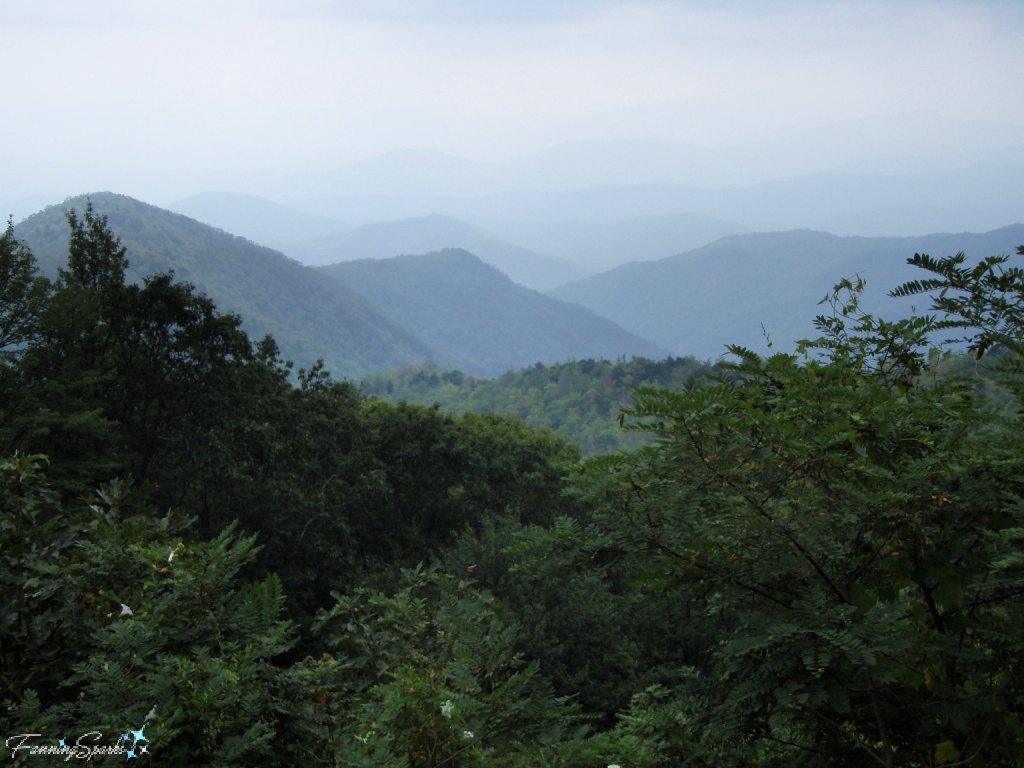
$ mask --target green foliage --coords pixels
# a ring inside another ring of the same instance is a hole
[[[967,256],[962,251],[953,256],[935,260],[927,254],[916,254],[907,262],[938,276],[907,282],[893,290],[890,295],[899,297],[939,291],[938,295],[933,297],[933,309],[945,313],[946,319],[936,324],[939,329],[968,329],[974,332],[967,338],[971,349],[979,358],[993,344],[1000,343],[1016,347],[1019,343],[1019,332],[1024,326],[1024,320],[1018,298],[1024,288],[1024,270],[1018,267],[1006,269],[1002,267],[1009,259],[1005,256],[987,257],[971,268],[962,268]],[[1024,255],[1024,245],[1018,248],[1018,254]]]
[[[106,216],[94,216],[91,201],[87,201],[84,217],[80,222],[74,209],[69,210],[66,216],[70,229],[67,264],[67,270],[58,268],[58,273],[64,283],[73,284],[92,289],[105,297],[123,288],[127,268],[126,249],[107,226]]]
[[[0,523],[4,555],[2,659],[4,710],[0,715],[0,729],[7,733],[35,733],[52,740],[86,726],[110,736],[145,726],[149,749],[165,764],[252,765],[255,757],[272,755],[268,745],[275,732],[279,706],[274,701],[276,669],[266,661],[289,648],[290,623],[281,621],[285,598],[277,578],[236,590],[235,573],[253,554],[253,537],[239,539],[227,531],[211,541],[187,546],[180,538],[187,523],[169,515],[159,519],[145,501],[152,488],[119,481],[99,489],[96,502],[61,508],[56,495],[44,485],[37,457],[11,459],[0,465],[4,501]]]
[[[267,662],[290,647],[288,622],[281,621],[285,600],[280,581],[275,576],[235,591],[232,581],[239,568],[250,557],[254,538],[236,539],[226,532],[209,542],[189,547],[161,548],[128,547],[131,568],[142,587],[116,596],[131,601],[130,615],[114,611],[106,616],[113,620],[95,634],[96,648],[85,662],[77,665],[68,685],[83,685],[85,695],[74,713],[75,721],[94,723],[101,731],[114,733],[127,724],[147,724],[150,747],[162,761],[207,764],[253,763],[257,758],[271,758],[279,707],[274,697],[278,670]],[[172,562],[163,553],[166,548],[177,555]]]
[[[669,358],[659,361],[636,357],[628,361],[582,360],[545,366],[539,363],[492,379],[481,379],[453,370],[442,370],[432,365],[400,369],[366,377],[364,383],[368,393],[392,402],[440,403],[441,407],[459,412],[514,413],[533,427],[550,429],[557,435],[568,437],[588,454],[607,452],[642,444],[646,435],[620,430],[618,420],[620,407],[629,403],[629,392],[635,387],[649,384],[676,389],[689,378],[706,375],[713,367],[690,358]]]
[[[11,362],[18,361],[26,346],[35,339],[49,290],[49,282],[39,274],[34,257],[26,245],[15,238],[13,223],[9,221],[6,230],[0,238],[0,362],[3,366],[3,384],[6,391]]]
[[[4,442],[2,437],[37,407],[21,364],[26,351],[37,343],[43,328],[43,322],[51,290],[50,282],[40,275],[34,258],[27,246],[16,239],[10,222],[0,239],[0,445]]]
[[[404,571],[398,591],[392,595],[361,589],[348,596],[336,595],[337,604],[319,617],[315,628],[333,653],[297,666],[292,674],[297,685],[308,693],[308,721],[321,749],[321,760],[363,766],[515,765],[535,764],[527,758],[569,738],[577,743],[571,752],[586,749],[580,738],[586,730],[574,707],[554,697],[549,685],[539,677],[537,662],[526,664],[515,650],[517,627],[504,624],[493,610],[494,598],[463,580],[420,567]]]
[[[310,620],[318,607],[329,606],[331,590],[345,591],[369,580],[383,585],[403,566],[413,565],[453,542],[457,531],[476,526],[490,513],[542,524],[574,510],[573,500],[561,496],[566,471],[580,458],[579,450],[563,439],[531,429],[515,417],[469,414],[458,416],[425,406],[367,401],[350,383],[332,381],[321,369],[299,373],[299,387],[292,387],[284,377],[272,382],[256,368],[248,373],[259,383],[238,404],[230,419],[218,425],[190,454],[173,483],[180,491],[174,502],[199,514],[201,531],[210,536],[237,518],[245,531],[262,531],[265,549],[247,573],[255,579],[276,572],[282,577],[299,620]]]
[[[962,267],[967,258],[962,251],[954,256],[936,260],[926,254],[916,254],[907,262],[932,273],[937,277],[904,283],[890,294],[898,297],[915,295],[931,291],[940,292],[933,299],[933,310],[944,313],[945,319],[935,325],[937,329],[946,330],[956,329],[969,331],[964,337],[951,339],[951,343],[964,342],[975,359],[980,360],[989,349],[995,352],[995,365],[985,366],[1020,400],[1024,393],[1024,369],[1020,361],[1024,347],[1021,338],[1024,327],[1024,307],[1021,298],[1024,294],[1024,270],[1018,267],[1005,268],[1008,256],[988,257],[969,269]],[[1024,245],[1017,249],[1018,255],[1024,255]]]
[[[647,586],[696,601],[722,628],[710,671],[695,670],[669,699],[672,717],[634,713],[621,734],[680,741],[710,764],[749,764],[756,752],[766,764],[861,765],[867,758],[888,765],[947,761],[953,753],[995,764],[1016,764],[1021,738],[1022,575],[1018,567],[1023,522],[1020,489],[1022,454],[1016,421],[1002,421],[955,378],[926,381],[925,344],[936,323],[924,317],[889,323],[859,312],[860,284],[842,283],[834,297],[835,314],[817,320],[824,337],[804,344],[804,358],[781,354],[765,359],[733,346],[741,362],[725,366],[712,385],[696,381],[678,393],[651,387],[635,390],[634,430],[660,435],[653,445],[625,454],[590,459],[577,479],[579,492],[596,510],[584,527],[567,520],[552,532],[530,532],[518,549],[542,548],[544,565],[635,553],[648,559]],[[778,760],[763,750],[768,742],[789,747]],[[749,752],[726,759],[725,752],[746,744]]]
[[[580,455],[566,440],[533,430],[514,417],[443,414],[431,408],[370,402],[352,383],[333,381],[320,362],[292,378],[272,339],[251,345],[236,316],[219,314],[212,302],[169,274],[150,276],[141,283],[124,283],[125,251],[104,218],[87,208],[82,219],[70,212],[72,257],[43,308],[40,329],[14,367],[18,385],[7,392],[13,416],[0,431],[7,449],[49,454],[52,461],[51,480],[65,497],[73,497],[121,473],[150,477],[156,485],[154,501],[196,513],[199,537],[215,537],[236,519],[247,533],[263,531],[265,548],[245,570],[248,577],[262,579],[276,572],[293,598],[296,617],[306,621],[330,601],[330,593],[424,559],[492,511],[540,524],[570,510],[573,502],[560,497],[565,471]]]
[[[0,437],[7,454],[0,467],[0,729],[54,740],[88,728],[114,734],[145,727],[150,763],[213,765],[806,766],[1022,765],[1024,632],[1024,453],[1018,416],[1024,389],[1024,273],[999,256],[967,269],[962,258],[910,260],[936,277],[897,288],[901,296],[930,291],[942,319],[881,320],[861,310],[862,281],[840,283],[817,339],[767,359],[733,346],[737,362],[704,367],[692,360],[540,365],[489,382],[434,368],[394,372],[369,384],[401,401],[392,404],[329,376],[320,362],[293,375],[272,338],[251,345],[238,320],[166,273],[127,283],[125,250],[102,216],[70,214],[69,265],[52,285],[38,276],[31,253],[8,232],[1,240]],[[572,442],[506,411],[607,447],[597,433],[617,421],[635,447],[586,459]],[[974,360],[929,349],[931,335],[961,330]],[[459,414],[406,400],[438,392]],[[588,741],[582,711],[605,730]],[[633,386],[633,405],[616,414],[624,389]]]
[[[85,518],[58,515],[58,495],[43,484],[41,456],[15,456],[0,462],[0,555],[2,566],[0,573],[0,687],[4,697],[21,696],[28,687],[51,689],[59,685],[67,673],[68,658],[79,652],[81,634],[66,634],[66,628],[78,626],[77,610],[56,595],[60,576],[56,567],[74,545],[75,536],[85,525]]]
[[[585,711],[599,717],[594,724],[604,729],[613,725],[618,712],[628,707],[633,693],[654,684],[670,684],[678,681],[681,665],[702,665],[710,645],[717,641],[710,626],[691,615],[690,606],[670,595],[645,593],[631,587],[631,582],[642,570],[639,563],[623,564],[612,570],[569,570],[547,579],[532,579],[527,571],[517,567],[521,560],[507,551],[523,528],[519,522],[493,516],[477,531],[467,529],[439,559],[440,566],[451,574],[471,574],[477,583],[491,591],[521,627],[518,647],[527,659],[539,662],[541,673],[551,681],[558,695],[572,695]]]
[[[360,581],[392,586],[399,568],[453,543],[457,530],[474,530],[489,516],[541,525],[574,511],[574,501],[561,495],[564,473],[581,458],[577,448],[512,416],[443,413],[437,408],[370,401],[350,383],[333,381],[320,364],[298,372],[296,387],[271,338],[251,346],[236,317],[218,313],[211,302],[165,274],[125,283],[125,251],[102,217],[87,208],[82,219],[69,214],[72,255],[53,288],[35,278],[32,255],[8,236],[15,293],[41,286],[38,325],[7,360],[25,393],[19,420],[9,421],[2,434],[9,446],[45,449],[53,453],[52,487],[42,482],[41,457],[16,455],[1,465],[0,651],[4,730],[55,739],[85,727],[112,735],[145,726],[149,755],[169,764],[306,764],[314,745],[335,753],[343,747],[310,727],[302,685],[307,665],[282,671],[296,643],[291,624],[282,620],[288,588],[288,616],[307,624],[335,588],[373,604],[365,619],[395,652],[392,662],[414,675],[418,658],[429,651],[450,671],[444,685],[464,705],[447,756],[466,761],[561,759],[580,750],[574,709],[554,700],[535,663],[522,663],[514,630],[497,621],[492,598],[430,573],[395,596],[353,590]],[[369,717],[391,722],[399,762],[417,739],[411,719],[388,715],[391,677],[340,709],[331,727],[348,722],[346,734]],[[350,678],[366,675],[364,653],[353,638],[329,641],[307,631],[302,651],[333,650]],[[410,599],[453,640],[436,646],[428,635],[416,650],[396,610]],[[193,529],[174,513],[158,516],[151,502],[195,511],[200,524]],[[110,476],[135,470],[158,481],[137,486]],[[474,728],[484,735],[466,742],[462,732]],[[265,550],[254,549],[255,533],[262,532]]]

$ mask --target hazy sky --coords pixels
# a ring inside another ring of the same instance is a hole
[[[656,137],[723,145],[851,119],[921,110],[971,119],[1024,124],[1024,13],[1019,2],[585,2],[574,0],[450,1],[238,0],[0,0],[0,71],[5,72],[0,199],[38,193],[74,194],[89,189],[200,191],[249,175],[301,172],[344,164],[392,149],[429,148],[475,159],[508,159],[576,139]]]

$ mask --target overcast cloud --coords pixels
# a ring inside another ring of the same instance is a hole
[[[167,200],[188,192],[242,185],[244,178],[333,167],[394,149],[433,149],[473,159],[511,159],[576,139],[660,137],[721,146],[854,119],[924,110],[956,118],[1024,124],[1024,22],[1018,3],[855,2],[841,3],[554,2],[381,2],[231,2],[168,0],[81,3],[14,0],[0,3],[0,71],[6,72],[1,167],[5,199],[42,192],[64,195],[102,187]]]

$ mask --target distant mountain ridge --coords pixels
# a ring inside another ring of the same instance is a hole
[[[523,243],[530,247],[569,259],[595,272],[605,271],[625,263],[659,259],[710,243],[724,236],[749,231],[742,225],[705,215],[684,213],[680,214],[638,217],[619,222],[568,221],[491,223],[491,227],[511,241]]]
[[[816,305],[841,278],[862,275],[868,282],[863,308],[889,318],[905,315],[912,303],[924,312],[924,300],[889,300],[884,294],[906,280],[921,278],[921,272],[905,263],[917,251],[939,257],[965,251],[970,259],[1013,252],[1024,240],[1024,225],[1016,225],[981,234],[942,234],[905,238],[843,237],[805,230],[728,236],[706,246],[658,261],[631,264],[549,291],[550,295],[585,306],[675,353],[713,359],[724,353],[726,344],[740,344],[756,350],[766,349],[762,323],[778,351],[792,351],[795,340],[816,335],[811,319],[829,309]]]
[[[283,246],[286,253],[310,265],[324,266],[338,262],[369,258],[389,258],[401,255],[417,254],[452,248],[468,250],[483,261],[494,266],[520,284],[536,290],[545,290],[583,277],[590,273],[570,261],[540,254],[493,237],[468,224],[450,217],[431,215],[430,216],[364,225],[339,236],[329,236],[308,242]]]
[[[499,231],[499,225],[516,222],[589,222],[602,226],[643,217],[695,214],[732,222],[754,231],[782,231],[801,228],[824,230],[835,226],[838,235],[905,236],[925,234],[936,229],[986,231],[1018,221],[1024,216],[1024,188],[1018,183],[1024,172],[1024,162],[979,165],[934,175],[819,173],[737,187],[713,188],[663,183],[591,186],[568,190],[518,190],[487,195],[454,197],[403,195],[341,195],[308,200],[295,206],[315,214],[357,221],[377,221],[440,214]],[[915,210],[914,216],[906,220],[882,215],[897,209]],[[884,232],[874,229],[880,221],[886,222]]]
[[[762,322],[778,349],[791,350],[793,340],[814,334],[810,319],[823,310],[816,305],[838,279],[861,273],[868,281],[864,309],[890,317],[907,313],[910,302],[884,299],[886,290],[921,275],[904,263],[916,251],[942,257],[963,250],[972,258],[1013,251],[1024,242],[1024,224],[986,232],[904,238],[841,237],[812,231],[737,234],[665,259],[631,264],[553,289],[546,296],[517,284],[501,271],[462,249],[449,249],[421,256],[343,262],[318,270],[304,267],[282,254],[185,217],[120,195],[100,193],[91,196],[96,212],[103,214],[128,248],[131,279],[170,269],[208,294],[222,310],[240,313],[251,336],[273,333],[286,356],[305,368],[322,355],[335,375],[353,377],[430,360],[478,375],[497,376],[510,368],[575,359],[641,356],[659,360],[670,353],[714,359],[732,342],[763,350]],[[69,207],[85,208],[84,195],[36,213],[18,225],[15,232],[33,248],[45,273],[53,275],[66,258],[68,231],[63,212]]]
[[[554,221],[482,222],[482,227],[440,214],[371,223],[349,229],[334,219],[303,213],[258,196],[207,191],[170,205],[171,210],[277,250],[309,266],[323,266],[340,261],[423,253],[446,248],[465,248],[527,287],[543,291],[631,261],[657,259],[703,245],[725,235],[748,231],[743,225],[700,214],[681,214],[639,217],[623,221],[597,222],[585,220]]]
[[[529,365],[588,358],[615,359],[622,355],[662,359],[668,354],[661,347],[622,329],[613,322],[586,309],[554,299],[514,283],[508,277],[465,250],[449,249],[423,255],[342,262],[317,269],[367,298],[401,326],[414,333],[440,352],[439,362],[476,375],[497,376],[510,369]]]
[[[220,310],[240,313],[246,329],[255,340],[270,332],[286,357],[307,368],[320,356],[335,375],[353,377],[433,358],[435,352],[412,334],[399,327],[359,295],[332,281],[327,281],[282,254],[175,213],[120,195],[104,192],[89,195],[96,213],[108,216],[108,224],[127,248],[130,280],[173,269],[178,279],[190,281],[214,300]],[[71,207],[82,213],[87,197],[81,195],[32,215],[15,228],[16,235],[32,248],[45,274],[55,275],[57,267],[66,263],[69,232],[63,212]]]
[[[396,150],[331,169],[304,174],[288,181],[275,180],[274,187],[294,202],[351,194],[359,196],[475,197],[527,190],[558,191],[590,187],[653,184],[689,185],[707,189],[748,186],[788,178],[825,173],[940,175],[983,163],[1024,163],[1024,125],[963,120],[920,111],[797,129],[777,137],[722,146],[642,136],[564,142],[524,157],[497,161],[474,160],[430,150]]]
[[[214,191],[207,191],[189,197],[168,206],[168,210],[185,215],[198,221],[248,239],[259,244],[280,250],[282,244],[346,232],[350,228],[335,220],[298,211],[258,196]]]

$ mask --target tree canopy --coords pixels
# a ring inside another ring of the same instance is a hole
[[[1021,473],[1024,453],[1017,416],[986,409],[965,380],[929,373],[929,336],[949,328],[968,329],[970,349],[979,356],[997,340],[1016,354],[1000,363],[1004,383],[1020,392],[1024,281],[1018,268],[1003,269],[1004,256],[963,271],[962,255],[939,261],[917,255],[912,262],[938,276],[897,288],[898,294],[939,290],[933,307],[952,316],[887,322],[859,311],[860,281],[841,283],[831,297],[833,313],[817,318],[822,337],[802,343],[796,355],[779,353],[765,359],[737,346],[730,350],[740,360],[678,392],[649,387],[635,390],[632,429],[656,434],[654,445],[626,453],[590,458],[575,479],[577,491],[595,510],[587,521],[561,520],[554,530],[525,533],[519,550],[535,550],[548,573],[561,563],[644,559],[646,589],[673,594],[718,626],[719,642],[706,663],[691,667],[686,680],[672,689],[653,691],[637,702],[612,747],[634,764],[668,764],[686,759],[710,765],[1016,765],[1021,758],[1024,614]]]

